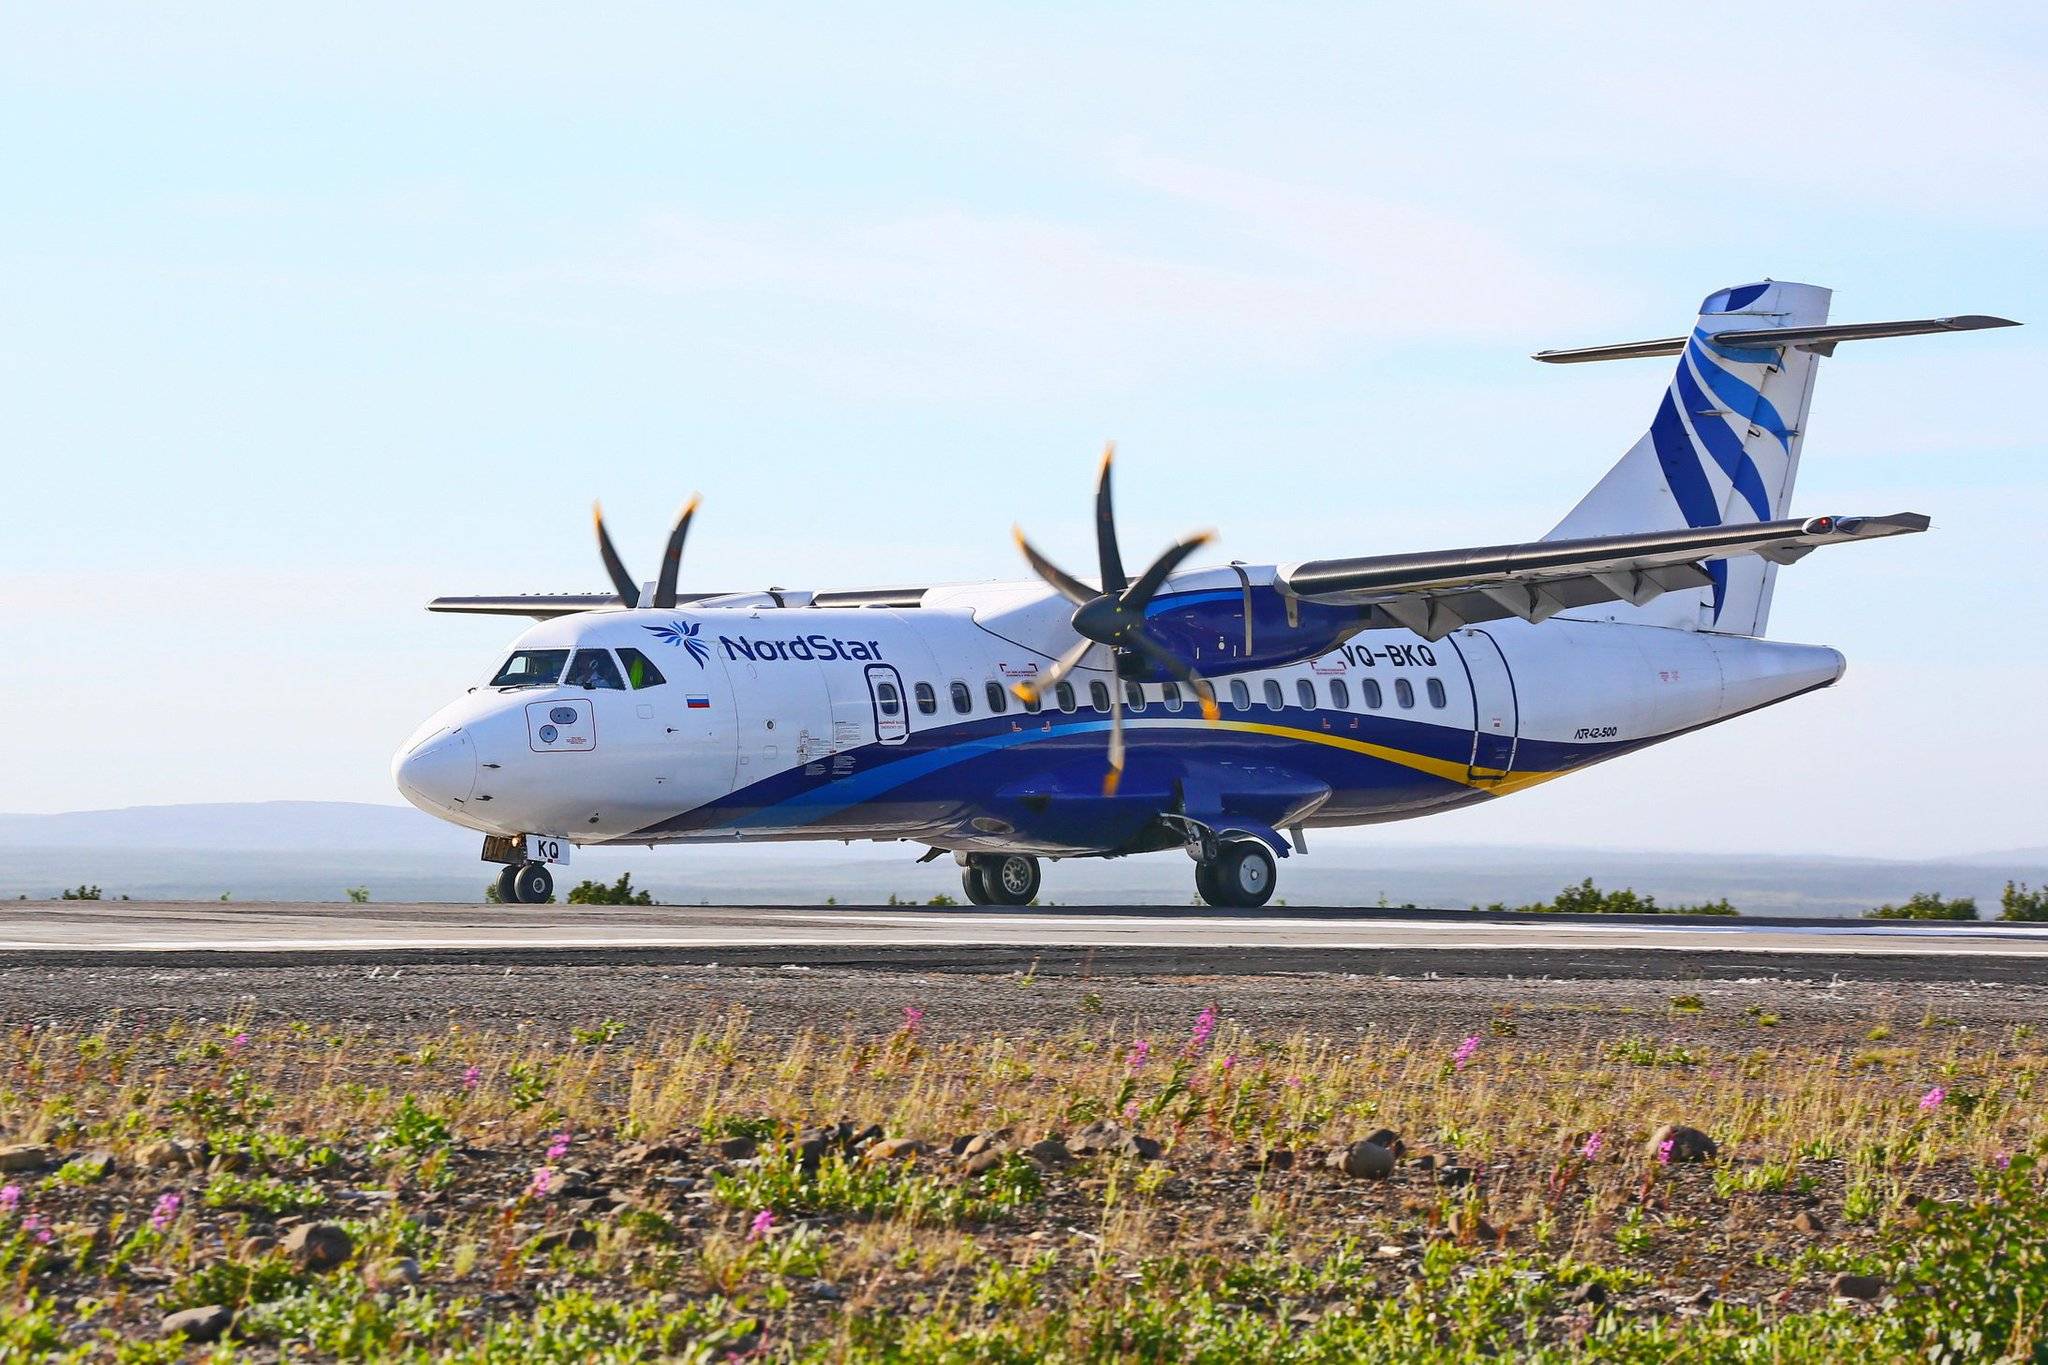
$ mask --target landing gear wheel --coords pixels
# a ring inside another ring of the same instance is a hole
[[[1017,906],[1027,905],[1036,898],[1042,881],[1037,858],[1027,855],[1000,855],[978,860],[975,866],[990,903]]]
[[[502,868],[496,880],[495,889],[499,902],[509,904],[518,903],[518,891],[516,885],[518,866],[509,864]]]
[[[540,904],[549,902],[552,898],[554,887],[552,875],[544,864],[528,863],[522,865],[516,870],[513,880],[516,902],[524,904]]]
[[[978,866],[971,864],[962,868],[961,880],[964,893],[969,903],[980,906],[984,906],[992,903]]]
[[[1211,906],[1234,908],[1255,908],[1265,905],[1272,896],[1276,879],[1276,862],[1263,844],[1252,840],[1237,840],[1224,844],[1215,862],[1197,864],[1196,877],[1197,889],[1204,901]]]

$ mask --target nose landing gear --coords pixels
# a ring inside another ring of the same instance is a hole
[[[525,863],[503,867],[495,884],[500,901],[510,904],[540,904],[550,902],[554,888],[552,876],[546,865],[538,863]]]

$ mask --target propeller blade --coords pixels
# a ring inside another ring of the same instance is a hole
[[[630,607],[638,605],[639,587],[625,567],[614,546],[603,521],[601,504],[593,502],[593,514],[601,556],[621,602]]]
[[[1122,714],[1124,700],[1122,680],[1113,676],[1111,686],[1110,731],[1107,769],[1103,784],[1103,796],[1114,796],[1119,788],[1125,765],[1125,741]]]
[[[655,608],[664,610],[673,609],[676,604],[680,560],[689,528],[702,497],[694,492],[682,509],[667,541],[652,604]]]
[[[1094,645],[1093,641],[1081,639],[1055,662],[1040,678],[1013,683],[1011,691],[1029,705],[1036,703],[1072,671]]]
[[[1220,720],[1220,709],[1217,705],[1213,688],[1189,665],[1141,631],[1132,631],[1125,639],[1125,645],[1140,654],[1165,672],[1187,684],[1194,693],[1206,721],[1212,724]]]
[[[1138,580],[1121,594],[1120,605],[1129,610],[1142,610],[1154,597],[1174,570],[1194,551],[1209,543],[1215,537],[1212,531],[1203,531],[1186,538],[1163,553],[1148,567]]]
[[[1020,550],[1035,571],[1068,600],[1078,606],[1093,600],[1100,594],[1050,562],[1027,541],[1020,527],[1013,527],[1013,535]]]
[[[1129,581],[1122,564],[1115,528],[1111,488],[1111,473],[1115,446],[1111,441],[1106,446],[1100,463],[1096,501],[1096,533],[1103,595],[1115,595],[1123,592]]]

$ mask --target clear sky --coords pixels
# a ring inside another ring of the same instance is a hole
[[[1063,559],[1085,563],[1094,454],[1116,437],[1127,556],[1194,526],[1218,525],[1225,556],[1267,561],[1500,542],[1543,532],[1645,428],[1666,377],[1664,362],[1549,369],[1531,350],[1672,334],[1713,288],[1772,275],[1833,286],[1839,321],[1986,310],[2034,323],[2021,331],[1850,346],[1822,367],[1796,505],[1805,512],[1932,512],[1935,534],[1818,554],[1781,575],[1772,633],[1842,647],[1852,664],[1841,687],[1476,811],[1357,837],[1913,855],[2046,843],[2033,778],[2047,767],[2039,398],[2048,368],[2048,22],[2039,6],[952,6],[74,5],[0,8],[0,716],[0,810],[292,797],[393,801],[388,756],[415,723],[495,661],[516,624],[426,616],[434,593],[599,588],[587,507],[599,495],[643,576],[682,497],[706,494],[684,577],[691,588],[881,584],[1016,576],[1013,519]]]

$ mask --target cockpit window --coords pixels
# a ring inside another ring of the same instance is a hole
[[[651,660],[640,651],[630,647],[620,647],[617,652],[624,667],[627,680],[633,691],[663,685],[665,678]]]
[[[554,684],[560,677],[570,652],[566,649],[539,649],[515,651],[493,679],[491,685],[497,687],[515,687]]]
[[[565,685],[593,690],[625,690],[625,685],[617,666],[608,651],[600,649],[579,649],[570,663]]]

